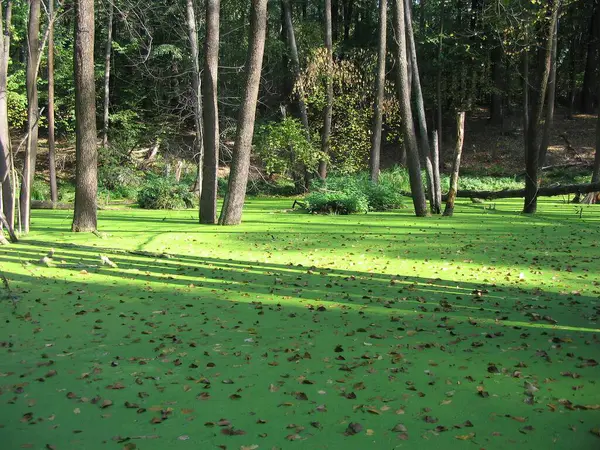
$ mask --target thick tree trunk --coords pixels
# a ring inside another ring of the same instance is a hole
[[[40,0],[31,0],[30,4],[28,24],[28,46],[26,83],[28,104],[28,112],[27,127],[28,133],[20,196],[20,222],[23,232],[29,232],[30,218],[30,206],[31,188],[35,174],[38,142],[39,109],[38,105],[37,72],[40,48],[39,42],[40,22],[40,12],[41,4]]]
[[[104,83],[104,94],[103,117],[103,129],[102,144],[105,149],[108,145],[109,117],[110,93],[111,60],[112,46],[113,22],[114,18],[114,0],[108,0],[107,38],[105,49],[105,60]]]
[[[600,0],[593,0],[594,7],[592,16],[590,22],[586,62],[582,90],[582,112],[593,115],[595,102],[598,92],[597,80],[596,73],[598,69],[598,65],[600,44]]]
[[[413,76],[413,86],[416,99],[417,117],[421,139],[420,142],[421,158],[425,163],[426,176],[430,206],[431,212],[435,214],[441,213],[441,204],[436,204],[437,194],[435,190],[436,183],[435,183],[428,129],[421,85],[416,48],[412,23],[411,8],[411,0],[405,0],[405,17],[406,33],[408,41],[408,52],[410,57]]]
[[[203,186],[203,173],[204,151],[202,117],[203,113],[202,109],[201,76],[199,58],[199,50],[197,26],[193,0],[186,0],[186,16],[188,31],[188,38],[190,42],[190,50],[193,64],[192,71],[192,80],[194,111],[194,120],[196,136],[194,143],[195,147],[195,154],[198,155],[198,179],[197,184],[200,191]]]
[[[332,123],[333,105],[333,55],[332,32],[331,5],[331,0],[325,0],[325,46],[327,62],[326,91],[326,104],[324,114],[324,123],[322,132],[321,147],[323,154],[328,155],[330,148],[330,140]],[[327,176],[327,160],[323,159],[319,163],[319,177],[324,180]]]
[[[75,0],[75,54],[74,63],[75,85],[76,139],[76,189],[72,232],[89,232],[97,230],[97,143],[94,65],[94,37],[95,33],[94,10],[94,0]]]
[[[546,110],[545,120],[541,143],[539,153],[539,160],[538,164],[540,168],[544,166],[546,161],[547,153],[550,141],[550,135],[553,128],[555,104],[556,90],[557,55],[558,35],[558,20],[557,20],[553,32],[551,54],[551,65],[547,91]]]
[[[543,66],[541,67],[542,71],[537,87],[537,91],[532,103],[528,129],[526,134],[527,138],[525,192],[525,199],[523,212],[527,214],[532,214],[536,212],[537,208],[537,193],[539,186],[539,157],[538,132],[543,113],[544,104],[551,70],[552,60],[552,46],[558,16],[559,0],[552,0],[552,14],[550,24],[547,28],[547,38],[545,39],[546,47]]]
[[[412,195],[416,216],[427,216],[427,210],[426,201],[422,181],[418,150],[411,107],[409,83],[405,23],[405,15],[404,0],[395,0],[395,12],[394,16],[396,35],[395,41],[396,47],[397,73],[396,85],[400,107],[403,128],[404,146],[406,150],[409,175]]]
[[[2,5],[0,3],[0,192],[1,196],[0,208],[6,216],[8,228],[14,228],[14,197],[13,182],[11,174],[11,169],[12,165],[11,156],[10,136],[8,120],[8,95],[7,86],[8,64],[10,56],[10,31],[12,7],[12,1],[8,1],[6,7],[3,23]]]
[[[58,203],[58,193],[56,173],[55,150],[55,119],[54,96],[54,26],[53,22],[54,14],[54,0],[48,0],[48,16],[51,22],[49,26],[48,45],[48,105],[47,109],[48,133],[48,155],[49,175],[51,200]]]
[[[387,40],[387,0],[380,0],[379,5],[379,26],[378,49],[377,74],[375,91],[375,99],[373,115],[373,125],[371,140],[370,165],[370,176],[372,182],[377,183],[379,178],[380,166],[382,126],[383,118],[383,106],[385,98],[385,80],[386,62]]]
[[[497,42],[491,52],[491,70],[493,89],[490,98],[490,122],[495,125],[500,125],[503,120],[503,101],[504,81],[502,71],[502,61],[503,53],[501,43]]]
[[[599,184],[600,180],[600,111],[597,118],[596,135],[596,148],[591,183]],[[597,203],[599,193],[595,191],[588,194],[584,199],[582,203],[586,203],[589,204],[593,203]],[[600,75],[598,75],[599,81],[600,83]],[[600,191],[600,188],[597,190]]]
[[[455,200],[457,196],[460,167],[461,160],[464,142],[465,111],[457,112],[457,137],[455,151],[454,150],[453,166],[451,175],[449,192],[446,201],[445,209],[443,215],[446,216],[453,216]]]
[[[301,121],[307,133],[307,138],[310,139],[310,135],[307,109],[305,101],[305,94],[304,87],[301,81],[301,75],[299,57],[296,41],[292,18],[292,14],[290,0],[283,0],[282,4],[284,11],[285,28],[287,32],[287,43],[289,46],[294,81],[298,94],[298,103]]]
[[[206,224],[215,224],[217,220],[217,203],[219,148],[220,139],[219,126],[219,119],[217,99],[218,85],[219,40],[220,0],[206,0],[205,6],[206,10],[206,33],[204,50],[205,56],[203,79],[203,104],[204,108],[203,121],[204,151],[205,155],[203,167],[202,190],[200,201],[200,222]]]
[[[248,57],[246,66],[247,78],[245,91],[239,114],[232,162],[228,185],[228,191],[225,197],[222,211],[218,222],[223,225],[232,225],[239,224],[241,220],[248,177],[257,101],[259,89],[266,34],[267,10],[267,0],[252,0]]]

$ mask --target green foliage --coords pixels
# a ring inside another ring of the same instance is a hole
[[[31,199],[38,201],[45,201],[50,199],[50,190],[48,182],[42,179],[36,178],[32,181],[31,192]]]
[[[8,107],[8,120],[10,128],[23,129],[27,121],[27,100],[25,84],[25,70],[17,70],[8,76],[7,83],[8,97],[7,95]]]
[[[168,179],[163,177],[150,176],[138,192],[137,200],[140,207],[144,209],[177,209],[190,208],[194,206],[194,199],[188,185],[176,182],[172,179]]]
[[[311,193],[306,197],[307,205],[307,210],[312,213],[339,214],[346,215],[356,213],[366,213],[368,210],[368,201],[365,195],[357,191],[327,191],[324,190]]]
[[[267,172],[271,174],[275,173],[286,176],[292,176],[302,173],[305,167],[310,171],[315,171],[319,163],[325,156],[315,143],[315,138],[309,141],[306,131],[300,121],[289,116],[279,122],[272,122],[259,126],[256,133],[255,143],[256,153],[264,164]]]

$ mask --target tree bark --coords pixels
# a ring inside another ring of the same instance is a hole
[[[598,90],[596,72],[598,69],[598,65],[600,42],[600,0],[594,0],[594,7],[590,22],[587,49],[587,53],[582,90],[582,112],[588,114],[593,114],[594,110],[594,106]]]
[[[435,204],[440,205],[440,211],[436,212],[439,214],[441,212],[442,196],[441,182],[440,167],[439,144],[438,134],[434,129],[432,139],[432,162],[434,174],[434,179],[435,187],[434,192],[436,196]]]
[[[500,42],[496,42],[494,47],[491,51],[491,70],[493,89],[490,99],[490,122],[495,125],[500,125],[503,120],[503,99],[504,83],[502,71],[502,60],[503,54],[502,47]]]
[[[28,23],[28,45],[26,82],[28,106],[27,130],[28,130],[26,150],[23,171],[23,175],[20,194],[20,223],[24,233],[28,233],[30,224],[30,206],[31,188],[35,174],[38,142],[39,109],[38,104],[37,75],[37,70],[40,50],[39,46],[40,16],[41,4],[40,0],[30,0],[29,16]]]
[[[289,46],[293,74],[298,94],[298,103],[301,121],[307,133],[307,138],[310,139],[310,135],[307,109],[305,101],[305,94],[304,87],[301,81],[301,77],[299,57],[293,24],[290,0],[283,0],[282,2],[284,13],[285,26],[287,33],[287,42]]]
[[[239,115],[228,186],[228,191],[225,197],[222,211],[218,222],[223,225],[232,225],[239,224],[241,220],[249,172],[251,149],[259,88],[266,35],[267,9],[267,0],[252,0],[248,57],[246,66],[247,78],[245,91]]]
[[[417,216],[427,216],[427,209],[421,176],[421,171],[417,144],[411,107],[406,40],[404,0],[395,0],[395,12],[394,16],[396,35],[395,43],[396,47],[397,72],[396,77],[397,79],[396,84],[402,119],[404,144],[406,150],[409,175],[414,208]]]
[[[200,222],[206,224],[215,224],[217,220],[217,204],[219,147],[220,139],[218,106],[217,99],[218,87],[217,83],[218,79],[219,47],[220,0],[206,0],[206,33],[204,50],[205,56],[203,79],[203,104],[204,108],[203,121],[204,153],[203,176],[202,180],[203,184],[200,200]]]
[[[105,60],[104,83],[104,94],[103,117],[103,129],[102,144],[104,148],[108,147],[109,116],[110,94],[111,59],[112,47],[113,22],[114,18],[114,0],[108,0],[107,38],[105,49]]]
[[[385,98],[385,81],[386,63],[387,41],[387,0],[380,0],[379,5],[379,25],[378,48],[377,74],[375,92],[375,99],[373,115],[373,127],[371,139],[370,166],[370,176],[372,182],[377,183],[379,178],[381,153],[381,144],[383,113],[383,106]]]
[[[443,215],[446,216],[453,216],[455,200],[457,196],[460,167],[462,153],[463,149],[464,139],[465,111],[457,112],[457,138],[453,161],[453,166],[451,175],[449,192],[447,197],[445,209]]]
[[[555,23],[555,27],[552,32],[551,51],[551,62],[547,93],[546,104],[547,102],[545,121],[539,153],[539,160],[538,164],[540,168],[544,166],[546,161],[547,153],[550,141],[550,133],[553,128],[555,104],[556,90],[557,55],[558,37],[558,19]]]
[[[330,148],[330,140],[332,123],[333,105],[333,55],[332,32],[331,0],[325,0],[325,46],[327,62],[326,91],[326,104],[324,114],[324,124],[322,132],[321,149],[324,155],[328,155]],[[319,177],[324,180],[327,176],[327,159],[322,159],[319,163]]]
[[[438,143],[438,154],[441,161],[443,150],[443,101],[442,88],[443,66],[442,52],[443,50],[443,43],[444,23],[443,19],[444,15],[444,2],[440,2],[440,31],[438,48],[436,78],[436,90],[437,112],[436,122]],[[439,164],[438,166],[438,172],[439,170]]]
[[[353,0],[342,0],[343,11],[344,27],[344,41],[348,41],[350,38],[350,29],[352,21],[353,5]]]
[[[10,136],[8,120],[8,95],[7,86],[8,64],[10,56],[10,30],[12,11],[12,1],[8,1],[6,5],[6,14],[3,22],[2,6],[0,3],[0,192],[2,199],[0,204],[0,208],[4,213],[7,220],[8,228],[14,228],[14,197],[13,182],[11,174],[11,153]]]
[[[72,232],[91,232],[97,230],[97,144],[94,66],[94,37],[95,33],[94,10],[94,0],[75,0],[75,54],[74,63],[75,85],[76,139],[76,188]]]
[[[431,150],[429,142],[429,136],[420,78],[416,48],[412,23],[411,4],[411,0],[405,0],[405,17],[406,33],[408,41],[408,51],[411,61],[413,80],[414,93],[416,98],[417,118],[418,125],[421,138],[420,142],[421,158],[425,163],[426,176],[430,206],[431,212],[435,214],[441,213],[441,204],[436,204],[437,194],[435,191],[436,184],[432,161]]]
[[[600,181],[593,183],[576,184],[568,185],[563,185],[548,187],[540,187],[538,190],[538,197],[545,197],[572,194],[583,194],[600,191]],[[456,198],[475,198],[485,200],[490,200],[502,198],[523,198],[526,194],[525,189],[518,189],[512,190],[507,189],[498,191],[487,191],[461,190],[456,193]],[[442,196],[447,200],[449,194]]]
[[[48,16],[51,23],[49,24],[48,47],[48,105],[47,110],[48,132],[48,154],[49,176],[51,198],[52,202],[58,202],[58,193],[56,173],[55,150],[55,119],[54,96],[54,24],[52,19],[54,15],[54,0],[48,0]]]
[[[200,191],[203,186],[203,164],[204,160],[203,135],[203,128],[202,123],[203,119],[201,86],[202,88],[199,58],[199,50],[197,26],[193,0],[186,0],[186,15],[188,30],[188,36],[190,43],[190,50],[193,64],[192,71],[192,80],[194,111],[194,121],[196,136],[194,143],[195,147],[195,154],[198,155],[198,179],[197,184]]]
[[[527,139],[525,190],[525,199],[523,213],[530,214],[534,214],[537,209],[537,193],[539,185],[539,157],[538,132],[543,113],[544,104],[551,70],[552,58],[552,46],[558,16],[559,0],[551,0],[550,6],[552,9],[552,14],[550,24],[547,30],[546,47],[543,66],[541,67],[542,71],[537,88],[537,92],[532,102],[528,128],[526,133]]]
[[[600,118],[600,111],[597,118],[596,135],[596,146],[591,183],[600,184]],[[582,203],[585,203],[589,204],[593,203],[597,203],[598,197],[599,196],[598,191],[600,191],[600,187],[595,191],[593,191],[587,195],[584,199]],[[600,83],[600,73],[598,76]]]

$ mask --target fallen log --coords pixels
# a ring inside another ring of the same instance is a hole
[[[36,210],[72,210],[75,206],[71,203],[60,203],[62,202],[54,203],[51,201],[47,201],[31,200],[31,209]]]
[[[563,185],[544,187],[539,187],[537,197],[547,197],[571,194],[586,194],[592,192],[600,192],[600,182],[590,183]],[[499,191],[488,191],[460,190],[456,193],[459,198],[476,198],[486,200],[505,198],[523,198],[525,195],[525,189],[518,189],[512,190],[507,189]]]

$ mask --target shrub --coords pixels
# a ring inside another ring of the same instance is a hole
[[[38,201],[45,201],[50,199],[50,188],[48,182],[37,178],[33,180],[31,188],[31,199]]]
[[[171,179],[157,177],[153,177],[148,179],[139,191],[137,197],[138,205],[144,209],[177,209],[190,208],[194,206],[193,195],[186,184],[178,183]]]
[[[369,207],[367,198],[364,194],[357,192],[323,191],[317,191],[310,194],[306,198],[307,206],[307,210],[312,213],[341,214],[343,215],[357,213],[366,213]]]

